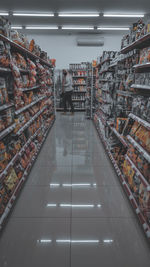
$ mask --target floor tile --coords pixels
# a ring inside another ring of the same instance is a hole
[[[42,267],[40,266],[47,267],[52,266],[54,267],[59,266],[66,267],[70,267],[70,248],[67,246],[60,246],[55,240],[70,238],[70,220],[63,219],[59,218],[60,219],[11,219],[7,225],[0,239],[0,266],[3,267]]]
[[[63,166],[53,166],[49,167],[42,166],[41,165],[39,169],[37,164],[36,163],[33,167],[26,183],[26,186],[33,185],[48,185],[48,186],[53,183],[54,184],[70,183],[71,181],[71,167],[67,166],[67,168]]]
[[[75,183],[79,183],[79,182],[83,183],[84,182],[91,183],[95,183],[98,185],[120,185],[119,179],[116,174],[114,169],[112,168],[106,168],[106,166],[105,165],[97,166],[91,166],[84,165],[86,166],[81,165],[83,166],[73,166],[72,171],[72,181]]]
[[[49,217],[70,217],[70,213],[71,211],[69,207],[67,209],[62,207],[61,208],[61,204],[67,203],[71,203],[71,189],[67,188],[63,188],[63,189],[59,187],[57,188],[53,188],[49,186],[26,186],[22,192],[19,199],[18,200],[12,214],[12,217],[44,217],[42,218]]]
[[[149,267],[150,257],[149,250],[144,237],[142,231],[139,227],[137,220],[133,219],[119,219],[117,218],[113,219],[106,218],[108,219],[83,219],[81,218],[77,219],[72,219],[72,225],[71,240],[86,241],[86,243],[79,242],[71,243],[71,267],[83,267],[81,266],[91,267],[92,266],[97,267],[101,266],[106,267],[121,267],[139,267],[143,266],[145,267]]]
[[[76,207],[72,208],[72,217],[105,217],[109,218],[112,217],[135,217],[135,213],[134,213],[126,196],[123,196],[122,193],[121,186],[101,186],[89,187],[85,190],[81,185],[81,187],[72,189],[72,204],[77,205],[85,205],[85,208],[84,206]]]

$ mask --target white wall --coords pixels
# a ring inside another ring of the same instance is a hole
[[[103,50],[112,50],[119,51],[121,46],[121,43],[122,35],[104,35],[104,46],[102,47],[81,47],[76,44],[77,35],[53,35],[35,34],[29,35],[28,33],[28,37],[30,41],[33,37],[38,45],[39,44],[42,49],[47,52],[50,57],[51,58],[55,58],[56,60],[56,67],[57,69],[68,68],[70,63],[78,63],[86,61],[90,61],[90,63],[93,59],[97,59],[98,56],[101,55]],[[91,35],[91,39],[95,37]]]

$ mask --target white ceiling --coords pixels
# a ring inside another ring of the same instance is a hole
[[[0,0],[0,11],[11,11],[34,12],[55,12],[56,16],[51,18],[27,17],[16,17],[10,16],[9,19],[13,25],[41,25],[45,26],[52,25],[62,26],[63,25],[100,26],[129,26],[138,19],[136,18],[105,18],[101,16],[97,18],[61,18],[57,16],[58,11],[59,12],[102,12],[127,13],[131,14],[136,13],[141,13],[150,14],[150,4],[148,0],[100,0],[102,1],[94,0],[41,0],[43,1],[37,0],[27,0],[23,1],[19,0]],[[60,33],[60,29],[58,32]]]

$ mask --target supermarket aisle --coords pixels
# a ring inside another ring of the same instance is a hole
[[[134,267],[149,266],[150,258],[148,245],[141,229],[111,165],[91,121],[85,120],[84,114],[77,113],[74,117],[68,116],[62,116],[58,114],[56,122],[50,133],[34,166],[5,228],[0,239],[0,267],[17,267],[46,267],[50,266],[55,267],[79,267],[83,266],[90,267],[97,267],[101,266],[106,267]]]

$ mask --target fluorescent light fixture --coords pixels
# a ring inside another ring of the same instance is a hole
[[[8,16],[10,14],[7,12],[1,12],[0,10],[0,15],[3,16]]]
[[[55,30],[59,28],[56,26],[26,26],[25,29],[32,30]]]
[[[11,29],[23,29],[23,27],[21,26],[11,26]]]
[[[72,241],[68,239],[69,240],[56,240],[57,243],[70,243]]]
[[[94,30],[94,27],[76,27],[70,26],[66,27],[68,26],[64,26],[63,25],[62,30]]]
[[[103,14],[104,17],[144,17],[144,14]]]
[[[58,205],[56,204],[47,204],[47,207],[56,207]]]
[[[112,243],[114,241],[112,240],[107,239],[102,241],[105,243]]]
[[[56,240],[57,243],[98,243],[101,241],[97,240],[71,240],[67,239],[69,240]]]
[[[61,17],[99,17],[99,13],[59,13],[58,16]]]
[[[50,184],[50,187],[59,187],[61,185],[59,184],[55,183],[57,184],[53,183],[55,184]]]
[[[43,243],[51,243],[53,241],[49,239],[40,239],[42,240],[37,240],[38,242]]]
[[[15,12],[14,11],[13,16],[23,16],[38,17],[54,17],[54,14],[52,13],[19,13]]]
[[[101,204],[98,204],[97,207],[101,207]]]
[[[129,27],[99,27],[96,29],[101,30],[121,30],[119,31],[125,30],[125,31],[129,30]]]
[[[91,204],[84,205],[78,204],[60,204],[61,207],[66,207],[79,208],[90,208],[95,206]]]

